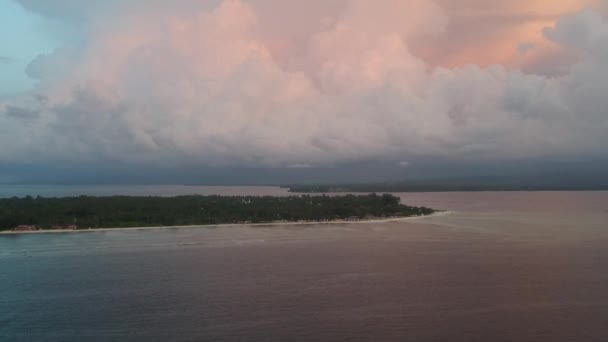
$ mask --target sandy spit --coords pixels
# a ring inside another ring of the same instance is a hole
[[[400,217],[396,217],[380,219],[356,220],[313,221],[283,222],[255,223],[222,224],[210,225],[202,225],[170,226],[140,227],[116,228],[98,228],[71,230],[48,230],[26,231],[22,232],[14,231],[1,231],[0,235],[40,234],[54,234],[77,233],[116,231],[139,231],[148,230],[171,229],[185,229],[208,228],[260,227],[285,226],[300,226],[321,225],[344,224],[364,224],[379,223],[402,222],[417,220],[421,220],[439,216],[444,216],[454,213],[451,211],[443,211],[424,216]]]

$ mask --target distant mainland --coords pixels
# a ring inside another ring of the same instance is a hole
[[[534,184],[530,183],[508,183],[504,184],[498,183],[486,183],[479,181],[470,183],[460,182],[444,182],[372,183],[350,184],[315,184],[283,185],[282,188],[286,188],[290,193],[311,194],[338,193],[384,193],[427,192],[477,192],[500,191],[597,191],[608,190],[608,185],[600,184],[582,184],[574,183],[570,184],[543,182],[540,181]]]
[[[375,220],[424,216],[436,213],[431,208],[403,205],[398,197],[388,194],[370,194],[366,195],[318,196],[307,195],[282,197],[230,196],[131,197],[127,196],[97,197],[87,196],[60,198],[31,197],[0,199],[0,231],[59,231],[82,230],[105,228],[133,228],[206,225],[323,222]]]

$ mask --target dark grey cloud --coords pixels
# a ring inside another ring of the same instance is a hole
[[[4,111],[4,114],[8,117],[9,117],[20,120],[28,120],[38,118],[40,115],[40,113],[36,111],[29,108],[23,108],[12,106],[7,106]]]

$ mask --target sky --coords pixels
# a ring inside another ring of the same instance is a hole
[[[373,0],[136,0],[78,1],[0,0],[0,181],[19,181],[24,171],[36,167],[36,174],[65,165],[75,172],[90,173],[99,168],[200,170],[207,168],[243,171],[273,169],[301,175],[308,169],[350,170],[352,165],[382,165],[392,177],[407,177],[408,171],[432,164],[449,175],[450,165],[491,165],[493,170],[504,164],[570,162],[589,168],[608,158],[608,63],[608,0]]]
[[[24,71],[29,63],[40,54],[51,53],[61,43],[53,37],[47,34],[42,26],[43,20],[37,15],[28,11],[12,0],[0,0],[0,42],[2,42],[0,49],[0,98],[5,98],[16,95],[21,92],[31,90],[36,84],[35,80],[28,77]]]

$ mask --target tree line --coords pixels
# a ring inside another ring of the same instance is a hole
[[[74,226],[79,229],[96,228],[109,228],[224,224],[239,223],[263,223],[281,221],[319,221],[418,216],[434,213],[432,209],[401,204],[399,198],[388,194],[381,195],[371,194],[369,195],[321,196],[260,197],[248,196],[190,196],[168,197],[130,197],[126,196],[96,197],[87,196],[60,198],[31,197],[0,199],[0,230],[9,230],[21,225],[29,225],[44,229],[65,226]]]

